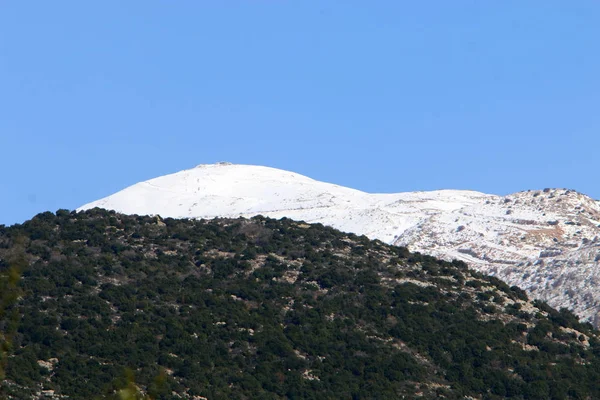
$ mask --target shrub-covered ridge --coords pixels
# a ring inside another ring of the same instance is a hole
[[[141,390],[161,399],[341,399],[439,398],[524,399],[600,398],[599,342],[597,333],[566,310],[557,311],[540,302],[530,302],[522,290],[468,269],[463,262],[447,262],[318,225],[264,218],[199,221],[123,215],[96,209],[78,213],[63,211],[41,214],[21,225],[0,228],[0,270],[7,270],[17,251],[26,262],[21,274],[21,296],[15,306],[21,316],[1,389],[4,397],[87,399],[115,394],[125,367],[132,369]]]

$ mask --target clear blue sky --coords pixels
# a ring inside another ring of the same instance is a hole
[[[600,4],[597,0],[415,1],[313,0],[39,1],[2,0],[0,8],[0,225],[21,222],[44,210],[73,209],[137,182],[197,165],[221,161],[264,165],[295,171],[314,178],[373,192],[390,192],[449,188],[470,189],[499,194],[546,187],[569,187],[600,199]]]

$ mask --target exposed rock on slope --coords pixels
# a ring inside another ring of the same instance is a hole
[[[502,197],[497,197],[447,213],[435,215],[404,232],[395,243],[408,246],[414,250],[420,250],[440,257],[460,259],[482,271],[499,277],[530,292],[534,297],[546,300],[555,307],[568,307],[586,319],[598,324],[598,302],[600,293],[597,289],[600,282],[600,228],[600,207],[597,201],[574,191],[561,189],[547,189],[543,191],[522,192]]]

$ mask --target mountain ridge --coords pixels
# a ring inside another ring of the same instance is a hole
[[[600,249],[600,203],[583,194],[567,189],[548,189],[519,192],[503,196],[463,190],[449,190],[372,194],[334,184],[321,182],[299,174],[267,167],[220,163],[216,164],[202,164],[197,167],[138,183],[110,196],[82,206],[78,210],[100,207],[128,214],[158,214],[164,217],[184,218],[249,217],[260,215],[275,218],[287,217],[312,223],[322,223],[347,232],[354,233],[446,259],[458,259],[485,273],[497,276],[556,307],[569,307],[585,320],[600,324],[600,294],[595,294],[590,284],[600,283],[599,261]]]

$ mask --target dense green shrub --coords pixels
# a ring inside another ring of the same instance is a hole
[[[20,398],[45,388],[73,399],[89,399],[100,394],[118,396],[117,389],[125,387],[133,397],[137,395],[132,378],[121,378],[126,367],[134,371],[138,389],[160,400],[196,395],[214,399],[268,399],[411,398],[415,397],[460,399],[466,396],[489,399],[600,398],[599,375],[600,342],[597,333],[566,310],[557,311],[538,301],[536,313],[524,312],[521,305],[528,299],[522,290],[468,269],[462,261],[447,262],[318,225],[307,226],[287,219],[275,220],[264,218],[200,221],[125,215],[97,209],[81,213],[64,211],[40,214],[27,223],[0,229],[0,270],[7,271],[9,255],[22,252],[21,295],[13,308],[21,315],[3,388],[7,397]],[[153,379],[162,376],[161,391]]]

